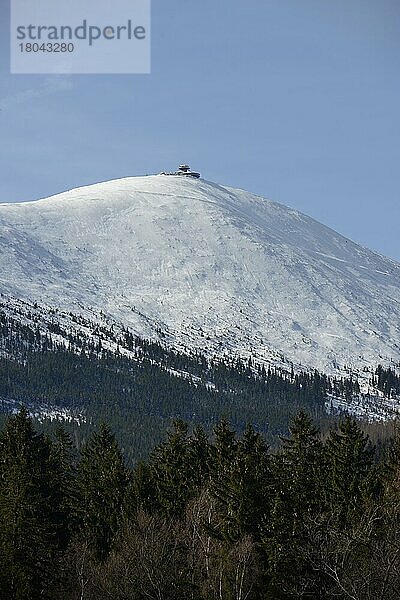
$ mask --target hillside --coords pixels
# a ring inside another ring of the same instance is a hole
[[[34,202],[0,205],[1,244],[0,249],[0,290],[6,297],[39,303],[99,320],[105,317],[130,328],[136,335],[161,340],[179,349],[197,349],[209,354],[236,354],[275,364],[293,363],[300,368],[316,368],[329,374],[343,373],[344,366],[357,370],[382,364],[398,363],[400,359],[400,264],[356,244],[297,211],[251,194],[205,181],[159,175],[121,179],[84,187]]]

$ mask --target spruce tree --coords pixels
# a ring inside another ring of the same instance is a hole
[[[64,550],[68,543],[71,535],[72,519],[71,514],[73,498],[73,492],[75,484],[75,469],[74,464],[75,454],[71,436],[62,427],[58,427],[55,432],[55,440],[52,446],[50,458],[53,466],[52,470],[55,487],[57,491],[57,498],[55,515],[57,528],[56,533],[59,548]]]
[[[212,495],[218,500],[218,534],[228,541],[235,542],[247,534],[259,538],[261,523],[268,509],[268,487],[269,465],[267,453],[268,449],[263,439],[251,426],[247,426],[242,438],[233,444],[233,439],[229,434],[224,423],[218,430],[216,441],[220,452],[216,449],[218,459],[215,463],[218,469],[214,470],[211,489]],[[229,451],[225,454],[230,445],[232,454],[229,458]]]
[[[290,438],[281,438],[283,446],[277,465],[281,468],[280,478],[284,485],[285,490],[290,494],[291,500],[295,505],[297,514],[301,515],[303,510],[310,512],[318,504],[320,492],[319,486],[320,478],[322,447],[319,437],[319,430],[315,427],[311,418],[306,412],[300,411],[293,419],[289,425]]]
[[[268,567],[268,573],[274,593],[278,594],[277,590],[283,589],[291,593],[297,593],[297,589],[303,588],[312,595],[314,587],[312,572],[305,558],[311,544],[310,533],[310,524],[320,508],[320,487],[322,446],[318,438],[319,433],[308,414],[301,410],[293,419],[289,426],[290,437],[282,439],[282,451],[276,455],[273,462],[273,488],[269,518],[264,521],[262,539]]]
[[[199,426],[194,428],[193,433],[189,440],[188,455],[188,461],[190,465],[192,474],[192,485],[198,488],[204,485],[208,477],[210,465],[210,457],[211,447],[205,431],[203,427]]]
[[[151,459],[151,466],[156,493],[156,497],[159,508],[170,517],[181,517],[194,489],[193,483],[194,475],[189,458],[189,446],[188,425],[183,421],[178,419],[173,421],[173,429],[168,432],[166,441],[158,446],[153,453]]]
[[[231,482],[232,471],[237,449],[237,441],[235,432],[231,430],[225,419],[218,423],[214,429],[214,442],[211,447],[210,458],[210,491],[211,497],[216,501],[217,515],[217,522],[214,526],[208,525],[209,533],[221,539],[230,539],[232,535],[231,516],[231,512],[230,508],[233,501],[233,492]]]
[[[344,524],[350,518],[353,511],[361,507],[363,493],[374,457],[374,450],[368,436],[364,434],[355,420],[347,416],[340,424],[337,431],[332,430],[326,444],[327,484],[325,490],[327,505],[337,514],[339,521]]]
[[[215,482],[225,473],[229,472],[236,453],[237,443],[235,432],[231,430],[226,420],[221,420],[214,429],[214,441],[210,455],[210,468],[213,479]]]
[[[0,551],[2,564],[0,570],[0,589],[3,597],[15,600],[34,600],[38,598],[48,598],[48,586],[53,573],[57,546],[57,534],[58,516],[60,509],[60,498],[52,454],[51,442],[42,435],[37,434],[26,411],[22,411],[9,419],[4,430],[0,435]]]
[[[74,509],[77,525],[90,543],[93,551],[99,560],[105,559],[110,549],[122,514],[128,481],[128,475],[121,452],[114,436],[106,424],[101,424],[98,430],[91,437],[82,451],[81,459],[77,466],[76,491],[74,502]]]
[[[156,485],[154,477],[154,473],[149,463],[143,460],[138,462],[133,473],[132,479],[127,491],[126,512],[129,517],[133,516],[141,509],[148,513],[153,513],[158,509]]]
[[[237,522],[239,536],[250,534],[257,540],[260,535],[261,521],[266,518],[269,510],[270,480],[270,464],[267,445],[260,434],[255,432],[252,426],[248,425],[238,444],[236,458],[233,471],[233,480],[237,491],[236,498],[236,513],[235,518]]]

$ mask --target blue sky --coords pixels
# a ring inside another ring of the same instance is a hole
[[[202,172],[206,179],[247,189],[301,210],[356,241],[400,260],[400,5],[397,0],[223,0],[152,0],[152,75],[112,76],[30,76],[9,74],[9,1],[0,0],[0,202],[24,201],[49,195],[74,187],[108,179],[172,169],[183,160]]]

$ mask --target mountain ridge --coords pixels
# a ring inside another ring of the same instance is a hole
[[[336,374],[346,366],[359,370],[379,363],[396,364],[400,363],[400,263],[368,250],[294,209],[250,193],[203,180],[190,180],[159,175],[119,179],[79,188],[36,201],[0,205],[0,291],[5,295],[68,310],[104,314],[124,324],[143,337],[156,338],[161,330],[172,346],[196,348],[219,354],[236,353],[245,358],[251,355],[261,361],[280,361]]]

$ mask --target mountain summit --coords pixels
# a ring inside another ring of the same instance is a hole
[[[296,364],[333,373],[347,365],[356,369],[400,360],[400,264],[360,246],[298,211],[247,192],[194,178],[157,176],[125,178],[80,188],[34,202],[0,205],[0,290],[5,296],[77,313],[101,314],[126,326],[139,335],[153,338],[161,335],[173,346],[258,357],[267,361],[292,361]]]

